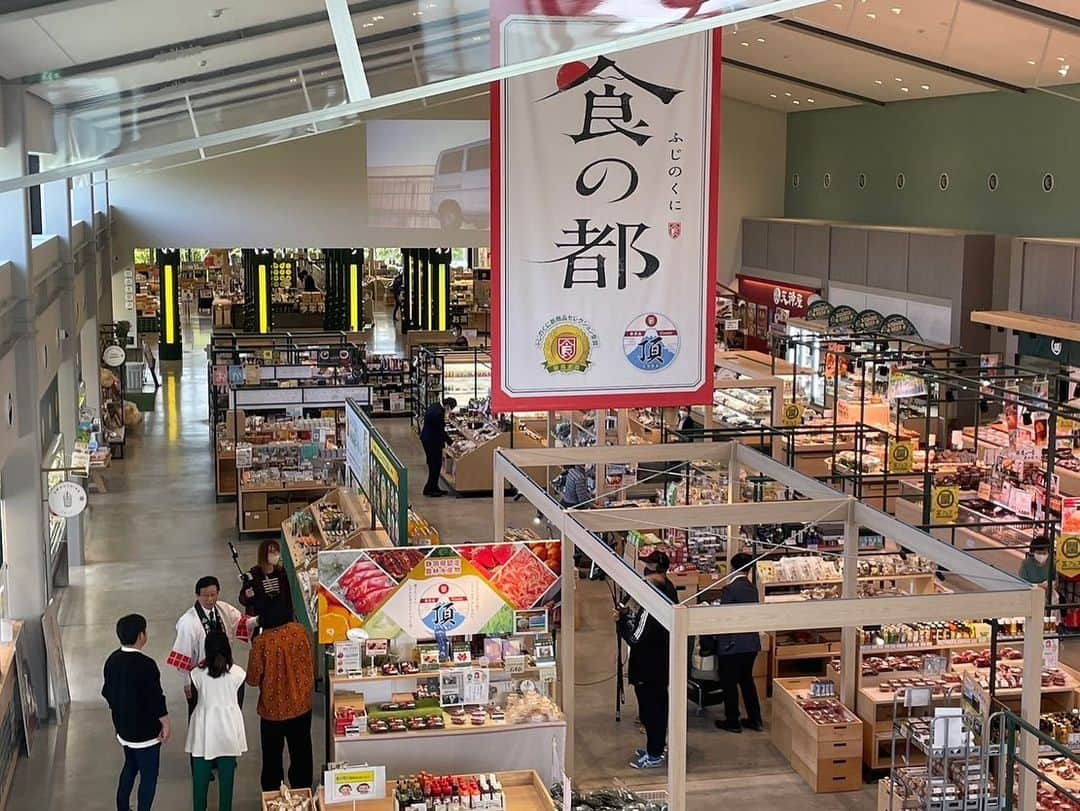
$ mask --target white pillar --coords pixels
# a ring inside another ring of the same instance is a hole
[[[1023,674],[1023,683],[1020,715],[1025,722],[1035,729],[1039,728],[1041,705],[1041,684],[1040,675],[1043,665],[1043,625],[1045,613],[1045,591],[1039,587],[1031,587],[1031,606],[1025,619]],[[1037,781],[1028,769],[1020,768],[1019,799],[1019,809],[1035,809]],[[1019,755],[1026,763],[1035,764],[1038,759],[1038,740],[1034,735],[1020,731]]]
[[[567,726],[567,731],[563,766],[565,773],[573,777],[575,752],[575,674],[576,594],[577,572],[574,562],[574,546],[563,533],[562,537],[561,558],[562,602],[562,621],[561,626],[562,642],[560,648],[560,665],[561,703]],[[617,638],[616,645],[622,645]]]
[[[857,600],[858,588],[858,555],[859,527],[855,517],[855,499],[849,501],[844,534],[842,599]],[[841,699],[850,709],[855,707],[857,679],[860,671],[858,645],[858,629],[854,626],[846,626],[841,629]]]
[[[673,610],[673,619],[669,637],[669,708],[668,731],[668,787],[670,811],[686,811],[687,714],[688,646],[687,634],[688,630],[689,610],[688,606],[674,605]]]
[[[31,678],[40,715],[46,718],[48,710],[47,675],[41,621],[46,605],[45,542],[43,518],[43,495],[38,414],[37,354],[34,322],[30,298],[32,290],[32,256],[28,193],[21,189],[0,194],[0,255],[13,264],[12,293],[17,302],[12,311],[16,341],[16,412],[19,437],[0,474],[3,487],[6,556],[10,574],[8,606],[11,618],[23,620]],[[0,157],[0,177],[17,177],[25,174],[24,104],[25,92],[21,86],[0,85],[0,121],[4,127]]]

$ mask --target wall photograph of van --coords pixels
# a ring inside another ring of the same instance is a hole
[[[484,120],[378,120],[367,123],[368,225],[378,227],[459,231],[465,229],[488,231],[490,216],[490,151],[488,122]]]

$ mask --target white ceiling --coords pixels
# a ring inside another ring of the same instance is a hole
[[[24,80],[35,93],[102,130],[119,132],[110,149],[116,152],[193,136],[186,96],[190,96],[199,133],[219,131],[239,122],[264,121],[345,102],[323,0],[82,0],[71,7],[31,18],[0,15],[0,76]],[[991,80],[1020,88],[1054,88],[1075,83],[1080,69],[1080,28],[1009,10],[995,0],[824,0],[775,20],[760,20],[724,30],[724,93],[730,97],[786,112],[982,92],[997,89]],[[378,95],[489,67],[487,0],[369,0],[352,16],[373,92]],[[1029,6],[1080,18],[1080,0],[1026,0]],[[730,9],[734,0],[707,0],[698,14]],[[191,43],[244,30],[227,42],[186,49]],[[587,0],[598,10],[615,6],[626,15],[625,0]],[[290,29],[270,32],[251,29],[292,20]],[[684,0],[659,0],[666,10],[685,7]],[[657,0],[635,0],[635,10],[655,5]],[[296,24],[304,15],[319,15],[318,21]],[[41,73],[61,71],[46,82]]]

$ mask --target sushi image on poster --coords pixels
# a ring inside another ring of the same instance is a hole
[[[319,643],[326,644],[346,640],[349,629],[364,629],[371,638],[392,639],[402,635],[418,640],[432,640],[440,633],[448,636],[513,634],[515,612],[545,610],[557,621],[560,593],[561,545],[554,541],[358,550],[338,550],[319,553]]]

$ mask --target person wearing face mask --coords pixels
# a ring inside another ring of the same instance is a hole
[[[280,601],[285,605],[289,614],[293,611],[292,595],[282,561],[280,545],[277,540],[269,539],[261,543],[258,550],[257,564],[250,569],[243,585],[239,599],[249,616],[262,616],[270,603]]]
[[[637,769],[659,768],[664,764],[669,705],[669,632],[643,608],[633,611],[624,607],[619,609],[617,621],[620,636],[629,646],[628,679],[635,691],[641,721],[646,731],[646,748],[636,750],[631,767]],[[641,560],[645,565],[645,579],[673,603],[677,602],[676,588],[667,576],[670,560],[665,553],[655,550]]]
[[[1027,582],[1036,585],[1046,584],[1049,578],[1049,572],[1050,540],[1044,535],[1039,535],[1033,539],[1028,552],[1022,562],[1019,573],[1021,578]]]

